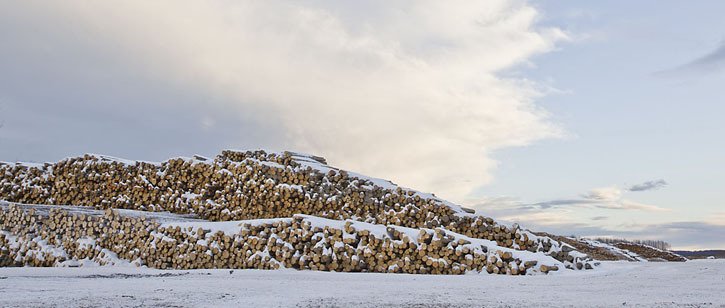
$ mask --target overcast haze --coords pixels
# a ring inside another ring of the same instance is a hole
[[[395,182],[477,208],[483,214],[557,233],[669,240],[676,248],[725,248],[725,207],[721,189],[725,184],[722,87],[725,74],[725,22],[719,15],[725,8],[720,2],[698,2],[698,7],[672,2],[611,2],[596,5],[562,1],[311,1],[305,2],[283,1],[0,1],[0,161],[52,161],[89,152],[145,160],[164,160],[172,156],[214,155],[227,148],[301,151],[323,156],[333,165]]]

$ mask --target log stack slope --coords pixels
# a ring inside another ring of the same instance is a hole
[[[66,251],[66,259],[99,259],[97,254],[114,254],[120,258],[159,268],[267,268],[288,267],[300,269],[457,274],[472,270],[495,273],[519,274],[532,272],[535,263],[540,263],[535,272],[549,272],[552,268],[592,269],[592,259],[568,245],[514,226],[507,226],[431,195],[403,188],[386,181],[350,173],[327,165],[323,158],[292,153],[269,153],[262,151],[224,151],[214,159],[200,157],[171,159],[160,163],[130,161],[99,155],[87,155],[46,164],[0,163],[0,199],[21,204],[71,205],[109,211],[102,215],[73,214],[59,209],[45,216],[34,213],[30,209],[7,205],[3,208],[2,228],[7,234],[1,238],[0,262],[9,262],[10,246],[15,247],[12,260],[18,264],[18,251],[34,251],[29,246],[38,241]],[[167,226],[155,220],[123,216],[113,211],[119,209],[192,215],[201,219],[196,228]],[[230,222],[241,228],[229,234],[208,233],[209,224],[226,224]],[[39,266],[59,263],[53,257],[43,258]],[[252,223],[260,219],[272,219],[263,224]],[[169,241],[155,242],[159,235]],[[139,237],[129,240],[130,233]]]

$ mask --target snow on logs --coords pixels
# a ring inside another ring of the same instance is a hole
[[[161,269],[238,268],[270,269],[287,268],[327,271],[436,274],[461,274],[471,271],[515,275],[542,273],[558,270],[562,263],[544,254],[498,247],[493,241],[469,238],[440,228],[418,230],[395,226],[384,226],[352,221],[336,221],[304,215],[287,218],[230,222],[212,222],[198,221],[161,224],[143,217],[123,216],[110,209],[95,215],[75,214],[53,208],[46,215],[12,204],[0,210],[0,226],[14,235],[13,243],[0,232],[0,266],[53,266],[68,260],[91,260],[103,265],[110,256]]]
[[[15,202],[33,204],[69,204],[77,206],[90,206],[100,209],[129,209],[147,211],[167,211],[180,214],[193,214],[205,220],[222,221],[288,217],[298,214],[307,214],[340,221],[347,220],[420,229],[439,229],[460,234],[468,238],[492,241],[496,246],[531,252],[543,252],[562,262],[566,267],[575,268],[587,257],[565,245],[518,228],[497,224],[493,219],[469,213],[459,207],[428,195],[405,189],[384,181],[351,174],[326,165],[322,158],[286,153],[281,154],[258,151],[239,152],[224,151],[213,160],[201,157],[172,159],[161,163],[137,162],[95,155],[66,159],[54,164],[16,164],[0,163],[0,199]]]

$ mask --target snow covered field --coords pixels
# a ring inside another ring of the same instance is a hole
[[[49,268],[0,268],[0,306],[90,307],[101,306],[123,307],[140,306],[171,307],[229,306],[236,307],[449,307],[517,307],[523,306],[546,307],[614,306],[635,307],[725,307],[725,260],[701,260],[682,263],[659,263],[607,262],[594,271],[567,271],[556,275],[520,277],[470,274],[461,276],[444,276],[354,273],[338,273],[284,270],[272,271],[246,270],[217,270],[167,271],[128,267]]]

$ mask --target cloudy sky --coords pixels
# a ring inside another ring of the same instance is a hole
[[[721,86],[725,83],[725,4],[721,2],[617,1],[590,3],[563,1],[191,1],[0,1],[0,161],[52,161],[89,152],[150,161],[196,154],[211,156],[226,148],[300,151],[325,156],[331,164],[426,191],[476,208],[482,213],[537,229],[566,234],[667,240],[677,248],[725,248],[725,137],[725,101]]]

